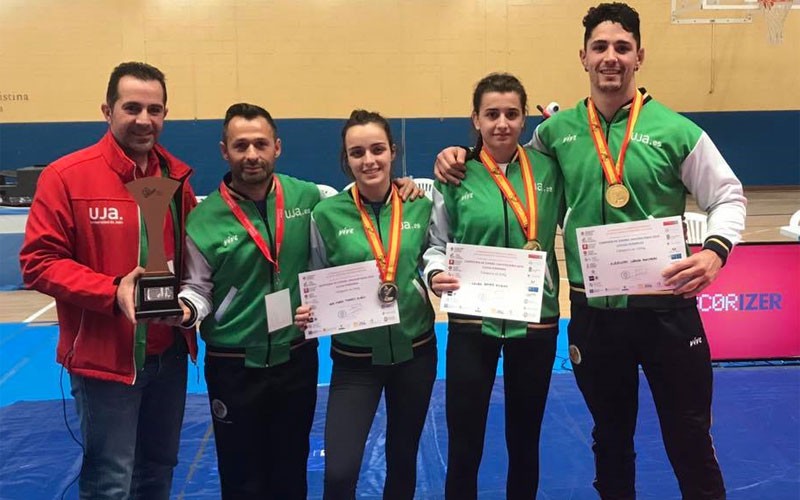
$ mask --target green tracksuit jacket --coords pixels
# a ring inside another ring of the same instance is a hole
[[[209,195],[191,215],[187,223],[187,251],[188,271],[182,287],[181,296],[190,300],[197,309],[202,321],[200,328],[201,337],[208,345],[225,348],[245,349],[246,366],[253,367],[273,366],[288,361],[290,345],[302,340],[302,333],[293,325],[268,334],[265,295],[288,288],[291,296],[291,314],[300,304],[298,273],[308,271],[309,253],[309,229],[312,209],[319,203],[320,196],[317,185],[280,174],[275,174],[280,180],[284,195],[284,235],[278,261],[280,272],[267,260],[225,203],[218,190]],[[275,253],[276,205],[275,193],[273,189],[266,198],[266,220],[262,217],[254,202],[238,197],[237,202],[267,244],[273,257]]]
[[[431,202],[426,198],[403,202],[402,235],[396,282],[399,288],[398,303],[400,324],[335,335],[332,340],[333,348],[346,353],[371,353],[373,365],[385,365],[399,363],[413,358],[413,341],[432,329],[434,314],[419,270],[423,252],[428,246],[428,231],[431,214]],[[359,213],[348,189],[319,203],[313,212],[311,227],[312,267],[316,269],[374,260],[374,256],[365,235]],[[370,205],[365,202],[365,209],[380,234],[384,249],[388,249],[388,240],[392,210],[389,197],[376,218]]]
[[[522,249],[527,240],[511,207],[485,167],[476,159],[467,161],[467,175],[459,186],[436,182],[434,192],[434,213],[431,231],[431,247],[427,253],[425,273],[428,283],[432,272],[446,270],[445,251],[447,242]],[[537,200],[537,238],[547,253],[547,277],[541,312],[541,323],[556,323],[559,316],[558,292],[559,275],[554,248],[556,229],[563,212],[563,185],[560,172],[551,158],[532,149],[524,148],[532,164]],[[489,318],[482,318],[482,330],[484,334],[496,337],[524,337],[527,332],[527,323]],[[520,199],[525,199],[520,165],[516,158],[506,167],[506,175]]]
[[[555,159],[563,174],[567,207],[563,229],[569,281],[574,289],[582,291],[583,285],[576,229],[584,227],[680,215],[684,214],[687,192],[693,193],[701,209],[709,213],[709,235],[704,246],[721,254],[723,261],[736,242],[744,225],[745,201],[740,183],[707,134],[693,122],[660,104],[641,89],[646,98],[634,129],[624,164],[623,179],[630,192],[630,201],[623,208],[613,208],[605,201],[604,194],[608,186],[589,130],[586,101],[579,102],[574,108],[561,111],[538,126],[531,145]],[[625,135],[630,104],[619,110],[610,122],[599,115],[609,147],[615,161]],[[628,306],[628,296],[588,298],[590,306],[616,308]]]

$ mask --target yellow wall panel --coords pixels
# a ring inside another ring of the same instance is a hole
[[[490,71],[511,71],[520,76],[528,89],[531,106],[555,100],[568,107],[588,93],[587,79],[577,59],[583,32],[580,22],[591,2],[583,0],[73,0],[1,0],[0,5],[0,95],[25,95],[27,100],[0,99],[0,122],[77,121],[98,119],[109,71],[123,60],[146,60],[166,71],[171,119],[219,118],[230,103],[247,99],[264,105],[280,118],[343,117],[354,107],[373,108],[393,117],[444,117],[469,115],[471,89],[477,80]],[[632,3],[641,13],[646,60],[637,80],[665,103],[681,111],[769,110],[800,109],[800,10],[789,13],[783,45],[767,45],[765,21],[755,12],[753,24],[721,25],[675,25],[670,22],[670,0],[642,0]]]

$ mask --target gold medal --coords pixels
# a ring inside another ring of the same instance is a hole
[[[523,247],[524,250],[536,251],[540,251],[542,247],[539,241],[535,239],[531,239],[533,240],[528,240]]]
[[[606,200],[609,205],[615,208],[622,208],[630,201],[630,191],[622,184],[617,183],[609,186],[608,187],[605,194]]]
[[[628,117],[626,131],[615,163],[611,155],[607,140],[604,134],[596,108],[590,97],[587,102],[587,113],[590,130],[606,181],[608,185],[605,193],[606,203],[615,208],[622,208],[630,201],[630,193],[627,187],[622,184],[625,157],[632,137],[634,128],[644,102],[644,97],[641,92],[637,90],[632,103]]]
[[[380,286],[378,292],[378,297],[381,302],[389,304],[395,302],[398,296],[398,289],[397,285],[393,282],[383,282]]]

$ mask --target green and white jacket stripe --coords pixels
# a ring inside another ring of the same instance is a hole
[[[316,185],[277,173],[284,191],[284,236],[279,258],[280,273],[268,262],[217,191],[209,195],[192,213],[187,223],[187,239],[186,272],[179,296],[190,301],[197,311],[202,339],[209,345],[224,348],[245,349],[246,367],[271,366],[288,361],[290,345],[302,338],[302,333],[293,325],[269,334],[264,296],[282,289],[290,289],[292,313],[300,304],[298,273],[308,270],[309,254],[309,231],[311,211],[319,203],[320,196]],[[275,255],[275,191],[268,194],[266,202],[267,221],[263,219],[253,201],[239,198],[237,202]]]
[[[333,339],[334,346],[343,351],[371,352],[373,364],[383,365],[399,363],[413,358],[412,340],[429,331],[433,327],[434,315],[427,293],[427,289],[419,273],[423,253],[428,245],[428,231],[431,215],[431,202],[426,198],[403,202],[402,232],[396,283],[399,289],[398,304],[401,324],[336,335]],[[373,260],[374,256],[364,232],[358,211],[349,190],[321,201],[313,211],[311,225],[311,268],[317,269]],[[392,210],[389,198],[382,208],[377,219],[368,204],[365,209],[379,233],[386,250],[388,243]]]
[[[436,271],[445,271],[447,267],[445,255],[446,246],[448,242],[521,249],[527,240],[512,209],[486,169],[476,158],[467,162],[467,175],[459,186],[443,184],[437,181],[433,193],[434,207],[430,238],[431,245],[424,255],[426,264],[425,271],[426,282],[430,281],[431,274]],[[547,255],[547,277],[541,315],[542,321],[556,319],[559,315],[558,294],[559,276],[554,249],[555,233],[563,212],[563,185],[560,173],[552,159],[530,148],[525,149],[531,161],[536,187],[538,206],[537,215],[538,239]],[[527,323],[483,318],[482,333],[497,337],[521,337],[527,334]],[[520,165],[516,159],[505,167],[506,175],[518,195],[525,199]]]
[[[567,208],[563,227],[569,281],[577,285],[583,285],[576,230],[583,227],[680,215],[684,213],[687,193],[693,193],[700,208],[708,213],[708,229],[707,246],[721,242],[716,248],[728,253],[737,242],[744,227],[746,202],[741,184],[708,135],[697,125],[653,99],[642,88],[646,98],[629,144],[624,165],[623,179],[631,194],[630,202],[621,209],[611,208],[603,199],[607,185],[588,126],[586,100],[579,102],[574,108],[561,111],[538,126],[530,145],[555,159],[563,175]],[[616,157],[625,134],[630,105],[619,110],[610,122],[599,116],[611,151]],[[627,307],[627,297],[590,299],[590,304],[596,307]]]

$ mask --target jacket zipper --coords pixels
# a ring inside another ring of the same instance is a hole
[[[391,365],[395,363],[395,357],[393,347],[392,331],[391,326],[387,326],[388,341],[389,345]],[[372,216],[373,215],[377,226],[376,229],[379,236],[381,240],[381,244],[383,245],[383,236],[381,232],[380,215],[376,215],[373,210]],[[382,209],[379,213],[383,213]],[[399,289],[398,294],[399,296]]]
[[[609,154],[610,152],[610,135],[612,126],[620,110],[617,110],[611,120],[606,123],[606,128],[605,135],[607,144],[609,144]],[[605,194],[603,190],[601,190],[601,212],[603,225],[607,224],[607,207],[605,201]],[[607,184],[603,170],[601,168],[601,181],[604,188],[607,188]],[[610,307],[610,302],[608,296],[603,297],[606,309]],[[602,120],[606,120],[604,116]]]
[[[508,205],[506,197],[502,194],[502,190],[500,194],[503,202],[504,220],[504,245],[506,248],[510,248],[509,228]],[[506,338],[506,320],[501,318],[501,338]]]
[[[137,379],[136,354],[136,343],[137,325],[134,325],[133,328],[131,360],[132,362],[133,380],[131,385],[134,385]],[[137,260],[137,267],[139,264],[142,241],[141,241],[143,217],[137,203],[137,213],[138,227],[137,231],[139,236]],[[137,297],[134,296],[134,304]],[[134,295],[137,293],[134,288]],[[82,316],[81,324],[83,320],[83,314]]]
[[[265,200],[265,212],[263,217],[268,237],[268,242],[271,254],[274,255],[275,262],[278,262],[278,255],[275,254],[275,250],[273,236],[270,227],[268,216],[267,204],[268,200]],[[265,366],[269,367],[269,363],[271,358],[272,336],[270,332],[267,332],[267,355],[265,363]],[[271,289],[271,293],[275,291],[275,267],[271,264],[269,267]],[[276,218],[279,216],[276,212]]]

